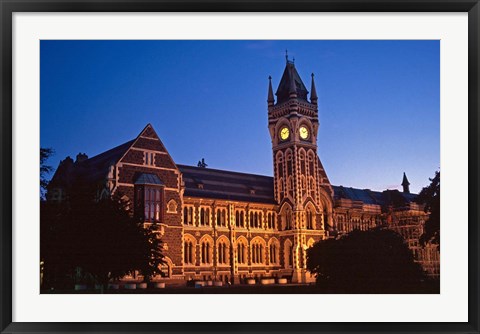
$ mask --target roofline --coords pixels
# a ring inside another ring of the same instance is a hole
[[[251,176],[260,177],[269,178],[273,179],[273,176],[272,176],[257,174],[242,172],[233,171],[210,168],[207,168],[195,166],[185,165],[181,164],[177,164],[177,166],[180,170],[183,167],[196,169],[203,170],[219,172],[233,174],[240,175]]]

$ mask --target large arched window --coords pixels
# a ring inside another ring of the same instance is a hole
[[[251,254],[252,264],[263,264],[265,261],[265,243],[262,239],[258,238],[254,238],[251,243]]]

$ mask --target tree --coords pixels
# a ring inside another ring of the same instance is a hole
[[[424,276],[422,269],[414,260],[412,253],[404,242],[402,236],[391,230],[378,228],[373,230],[363,231],[356,230],[338,239],[329,239],[318,242],[307,251],[307,269],[316,275],[318,285],[323,288],[325,292],[338,293],[407,293],[416,292],[421,287]]]
[[[91,191],[77,189],[69,198],[69,202],[60,205],[53,209],[46,207],[43,224],[54,228],[43,228],[41,254],[45,264],[45,273],[52,283],[64,282],[70,278],[70,285],[75,274],[82,274],[84,278],[89,277],[96,283],[104,285],[113,280],[138,272],[148,281],[151,276],[161,274],[160,265],[164,264],[161,241],[153,227],[145,228],[142,221],[134,217],[130,210],[131,204],[121,198],[121,193],[95,202]]]
[[[40,148],[40,190],[41,198],[43,198],[48,184],[47,175],[51,172],[53,171],[53,167],[48,165],[46,165],[46,161],[54,154],[54,150],[51,148]]]
[[[425,212],[429,213],[429,217],[425,223],[424,232],[420,238],[420,242],[423,244],[430,242],[440,244],[440,171],[436,171],[434,178],[428,178],[432,182],[428,186],[423,188],[419,194],[416,201],[421,204],[425,204]]]

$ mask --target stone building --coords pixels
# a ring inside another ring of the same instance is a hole
[[[286,277],[295,282],[308,282],[314,279],[306,269],[306,250],[316,242],[326,238],[336,238],[355,229],[364,230],[379,226],[391,228],[403,236],[417,259],[431,276],[439,276],[439,249],[434,245],[421,246],[418,239],[423,232],[424,223],[428,216],[415,200],[416,195],[409,192],[409,182],[404,174],[403,191],[391,190],[380,192],[331,185],[317,153],[317,137],[319,126],[317,96],[313,74],[309,93],[292,62],[288,60],[274,97],[270,77],[268,89],[268,129],[272,142],[273,177],[206,168],[203,162],[196,167],[176,164],[151,125],[147,125],[136,138],[92,158],[80,153],[74,162],[69,156],[61,162],[49,186],[47,197],[48,201],[61,201],[65,199],[73,182],[80,180],[95,185],[99,196],[108,196],[117,192],[132,203],[135,213],[142,216],[146,224],[155,224],[163,241],[167,265],[163,268],[167,278],[173,280],[205,279],[237,282],[249,277]]]

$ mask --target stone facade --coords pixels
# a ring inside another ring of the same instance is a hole
[[[76,161],[68,157],[61,162],[49,186],[47,199],[53,201],[64,200],[71,184],[77,178],[96,184],[99,196],[109,196],[117,191],[132,203],[135,213],[144,217],[146,224],[155,224],[162,239],[167,264],[164,269],[167,279],[189,280],[195,279],[239,282],[246,278],[285,277],[295,282],[307,282],[315,280],[306,269],[306,250],[316,242],[326,238],[336,238],[355,229],[364,230],[379,226],[391,228],[403,236],[417,259],[431,276],[439,277],[439,248],[435,245],[420,246],[418,239],[423,232],[424,223],[428,216],[420,205],[414,202],[416,196],[408,191],[408,181],[404,175],[403,192],[389,190],[382,192],[332,186],[317,154],[317,137],[319,125],[317,99],[313,75],[309,100],[307,91],[292,62],[288,61],[274,99],[271,80],[268,89],[268,129],[271,135],[273,159],[273,177],[247,174],[197,167],[176,165],[150,123],[133,140],[89,159],[80,153]]]

